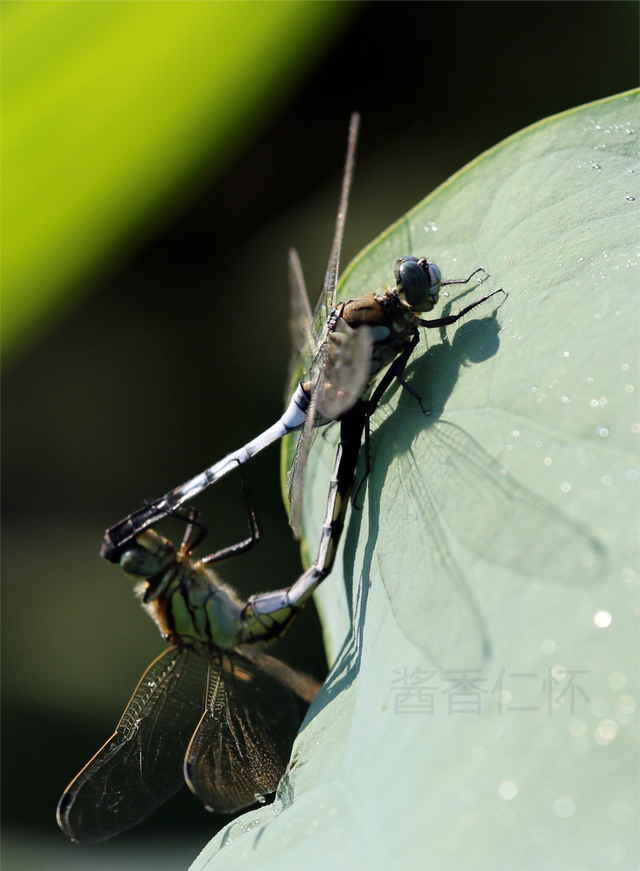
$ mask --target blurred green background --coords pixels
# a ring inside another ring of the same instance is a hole
[[[333,229],[349,115],[356,108],[364,118],[342,263],[466,162],[513,132],[548,115],[634,87],[638,82],[638,5],[630,2],[482,3],[25,2],[9,0],[2,9],[4,474],[3,683],[3,857],[6,868],[184,868],[226,819],[206,814],[185,789],[144,824],[108,844],[88,848],[68,844],[55,826],[54,807],[64,786],[110,734],[143,669],[164,647],[156,629],[135,603],[126,577],[97,557],[102,531],[121,517],[193,475],[273,422],[281,409],[288,354],[286,250],[297,246],[312,294],[321,283]],[[300,573],[298,549],[290,536],[279,491],[278,452],[274,447],[247,466],[248,483],[262,521],[264,540],[256,551],[223,567],[221,574],[245,595],[287,585]],[[215,549],[245,536],[245,522],[238,481],[231,479],[200,500]],[[320,677],[327,673],[318,621],[310,607],[275,654]]]

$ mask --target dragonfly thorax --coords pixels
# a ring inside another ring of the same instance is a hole
[[[413,311],[420,312],[430,311],[438,301],[441,278],[441,273],[439,268],[433,261],[408,255],[397,259],[394,269],[396,288],[407,302]]]
[[[136,591],[150,615],[159,626],[163,634],[178,642],[182,636],[195,640],[212,643],[220,647],[232,646],[237,643],[241,606],[234,592],[220,581],[212,570],[200,561],[196,562],[155,531],[147,530],[138,535],[133,546],[123,553],[120,563],[125,572],[140,582]]]

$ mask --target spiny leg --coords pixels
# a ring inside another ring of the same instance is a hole
[[[441,318],[429,320],[416,318],[416,323],[423,327],[430,328],[436,328],[451,325],[455,323],[469,312],[496,295],[500,293],[504,294],[506,300],[508,293],[502,289],[498,289],[490,294],[468,305],[456,314]]]
[[[201,559],[200,562],[204,564],[216,563],[246,552],[252,548],[260,540],[260,530],[259,525],[255,511],[247,490],[245,479],[242,467],[240,465],[240,470],[242,482],[242,493],[247,511],[247,516],[250,533],[249,537],[240,542],[222,549]]]
[[[383,376],[367,404],[364,432],[365,438],[365,471],[355,490],[352,501],[355,507],[358,508],[357,501],[361,490],[372,469],[371,458],[370,419],[377,408],[384,394],[394,379],[398,380],[402,387],[408,391],[418,402],[423,413],[428,414],[428,411],[423,408],[421,396],[403,379],[402,375],[410,357],[419,341],[419,335],[417,331],[414,336],[400,356],[394,360]]]
[[[484,268],[481,266],[473,271],[467,278],[463,279],[449,279],[440,281],[440,286],[450,285],[465,284],[469,282],[473,277],[475,275],[480,272],[485,272],[486,276],[488,274]]]

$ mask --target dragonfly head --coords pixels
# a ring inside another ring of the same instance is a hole
[[[137,535],[129,548],[123,552],[120,558],[120,565],[123,570],[137,579],[149,580],[164,572],[176,561],[177,552],[174,545],[154,531],[149,529]]]
[[[429,312],[438,301],[441,278],[441,273],[439,268],[433,261],[409,255],[397,259],[394,269],[396,288],[414,312]]]

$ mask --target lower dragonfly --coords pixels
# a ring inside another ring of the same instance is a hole
[[[189,523],[180,549],[151,529],[140,532],[120,556],[120,567],[137,582],[136,592],[170,646],[145,672],[113,735],[67,787],[58,805],[57,818],[62,831],[75,842],[103,841],[139,823],[186,783],[210,811],[234,812],[275,791],[287,765],[300,720],[298,702],[311,703],[320,684],[256,648],[255,644],[281,638],[311,593],[291,587],[286,608],[280,607],[278,594],[257,595],[245,604],[213,572],[210,565],[249,549],[260,536],[255,515],[249,503],[250,538],[195,562],[192,555],[207,533],[190,505],[178,515]]]

